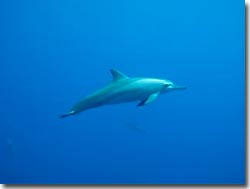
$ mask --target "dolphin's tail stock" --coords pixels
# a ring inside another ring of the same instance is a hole
[[[62,115],[59,117],[63,118],[67,117],[71,115],[75,114],[75,111],[72,111],[70,112]]]

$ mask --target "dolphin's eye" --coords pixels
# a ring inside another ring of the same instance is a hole
[[[170,86],[170,84],[165,83],[164,86],[166,87]]]

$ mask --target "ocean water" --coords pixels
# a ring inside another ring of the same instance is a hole
[[[73,1],[45,0],[32,1],[2,0],[0,4],[0,72],[1,86],[0,146],[0,183],[25,184],[182,184],[245,184],[245,106],[244,1],[232,0],[189,1],[141,0],[102,1],[98,0]],[[67,112],[76,101],[111,82],[112,78],[109,72],[113,67],[132,77],[152,77],[169,79],[179,85],[187,86],[187,90],[177,91],[162,95],[152,103],[143,107],[136,107],[137,102],[103,107],[89,110],[61,120],[60,115]]]

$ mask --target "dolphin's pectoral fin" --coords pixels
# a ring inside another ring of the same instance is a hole
[[[143,106],[148,104],[152,102],[159,96],[160,92],[156,92],[158,93],[154,93],[152,94],[147,98],[141,101],[137,106]]]
[[[122,73],[117,70],[113,69],[110,70],[110,71],[113,77],[113,81],[116,81],[122,79],[128,78],[128,76],[126,76],[126,75]]]

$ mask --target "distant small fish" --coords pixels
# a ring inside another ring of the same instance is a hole
[[[14,151],[14,143],[12,138],[8,137],[5,139],[5,141],[6,145],[9,152],[9,153],[13,153]]]
[[[133,131],[135,131],[139,133],[146,133],[146,130],[143,129],[138,126],[138,124],[131,122],[126,122],[124,125],[125,127]]]

